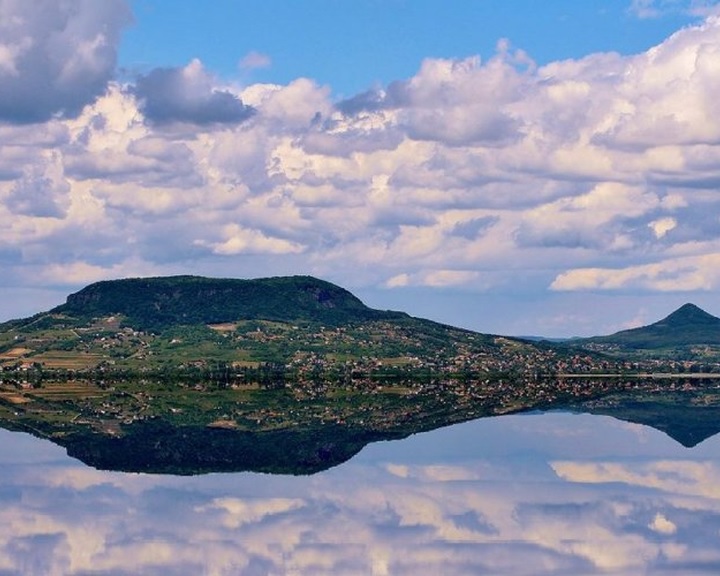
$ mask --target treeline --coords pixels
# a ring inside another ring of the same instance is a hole
[[[223,361],[211,361],[180,366],[170,365],[140,370],[120,368],[106,362],[89,369],[74,369],[46,368],[41,363],[5,366],[0,373],[0,383],[40,387],[46,382],[61,382],[84,381],[93,382],[100,386],[108,386],[115,382],[124,382],[148,380],[171,383],[199,384],[216,388],[223,388],[235,385],[256,385],[263,389],[280,389],[295,383],[349,386],[363,382],[371,382],[379,385],[430,384],[439,380],[465,382],[482,379],[506,379],[515,375],[507,373],[486,373],[467,369],[450,372],[433,367],[393,366],[360,367],[350,364],[326,364],[320,361],[308,365],[292,366],[275,362],[268,362],[250,366],[239,366]]]

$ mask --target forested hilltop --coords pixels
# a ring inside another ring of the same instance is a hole
[[[169,372],[206,370],[255,373],[257,378],[280,372],[293,379],[351,378],[372,371],[399,376],[437,371],[471,375],[536,374],[557,371],[557,361],[570,362],[589,370],[595,357],[586,353],[581,356],[543,344],[535,344],[501,336],[482,334],[412,317],[405,313],[371,309],[344,288],[312,277],[300,276],[244,280],[180,276],[107,281],[93,284],[68,297],[66,303],[47,312],[0,325],[0,360],[5,366],[57,372],[100,369],[109,372]]]
[[[203,377],[239,377],[261,381],[346,380],[374,375],[382,377],[411,378],[448,373],[460,378],[518,377],[528,379],[563,373],[672,372],[720,372],[720,320],[689,303],[655,324],[606,336],[575,340],[565,343],[533,342],[497,335],[483,334],[409,316],[403,312],[372,309],[348,291],[336,285],[308,276],[275,277],[250,280],[176,276],[117,280],[94,283],[69,296],[65,304],[31,317],[0,324],[0,365],[6,372],[22,370],[37,378],[48,372],[58,375],[99,370],[107,374],[185,373]]]
[[[241,320],[259,320],[289,322],[314,322],[332,326],[340,326],[349,322],[404,318],[407,314],[374,310],[366,306],[350,292],[331,283],[307,276],[275,277],[251,280],[237,279],[217,279],[194,276],[177,276],[173,277],[137,278],[95,283],[68,297],[66,303],[51,310],[48,314],[71,317],[86,323],[94,318],[122,316],[122,325],[143,331],[161,331],[173,326],[184,325],[210,324]]]
[[[628,362],[644,362],[650,366],[654,363],[670,362],[672,369],[682,371],[686,369],[717,371],[717,364],[720,360],[720,319],[712,315],[693,304],[686,303],[663,319],[649,325],[621,331],[610,335],[572,340],[569,345],[578,349],[590,350],[604,353],[610,357],[620,358]]]

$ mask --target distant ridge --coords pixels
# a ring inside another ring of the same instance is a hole
[[[622,348],[654,350],[664,348],[716,345],[720,345],[720,319],[708,313],[692,303],[686,303],[663,319],[647,326],[621,331],[611,335],[574,340],[573,345],[601,344],[614,345]]]

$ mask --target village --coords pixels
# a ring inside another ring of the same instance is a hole
[[[52,420],[49,432],[64,434],[77,427],[88,427],[108,435],[122,434],[122,426],[157,418],[179,425],[195,425],[255,431],[330,424],[380,430],[416,425],[436,426],[483,416],[530,410],[556,408],[626,390],[661,391],[707,387],[714,372],[693,373],[693,366],[656,360],[649,362],[619,362],[592,354],[570,354],[559,357],[555,350],[524,346],[521,342],[497,337],[494,344],[504,348],[503,355],[463,348],[455,356],[426,358],[408,355],[391,359],[363,356],[339,362],[316,352],[296,352],[288,363],[221,363],[196,360],[172,370],[146,370],[134,375],[114,371],[108,362],[85,371],[51,370],[36,362],[5,365],[0,375],[0,404],[5,416],[18,421]]]
[[[649,392],[715,385],[708,380],[720,374],[720,363],[657,358],[627,360],[594,351],[476,333],[427,322],[420,331],[416,325],[382,320],[337,326],[256,320],[197,326],[179,326],[161,333],[139,330],[123,325],[121,317],[98,318],[89,326],[65,326],[59,318],[34,331],[6,333],[0,351],[0,418],[53,435],[84,428],[111,435],[122,434],[123,427],[156,419],[174,424],[254,431],[310,426],[335,425],[373,430],[437,426],[478,417],[535,409],[556,408],[622,391],[637,390]]]

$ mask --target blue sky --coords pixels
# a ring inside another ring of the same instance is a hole
[[[391,308],[485,332],[524,335],[570,336],[606,333],[657,320],[689,300],[719,316],[720,264],[720,125],[714,104],[720,89],[720,20],[718,2],[707,0],[619,0],[604,2],[388,1],[219,2],[136,0],[65,0],[47,3],[0,2],[0,320],[24,316],[62,302],[67,294],[97,280],[133,276],[187,274],[241,278],[310,273],[348,288],[374,307]]]
[[[183,66],[198,57],[210,70],[230,81],[287,83],[303,75],[331,88],[336,97],[347,97],[373,87],[412,76],[424,58],[464,58],[475,54],[487,59],[495,53],[497,42],[502,39],[527,52],[538,64],[612,50],[626,55],[645,51],[681,27],[697,21],[680,3],[668,5],[654,17],[640,17],[628,0],[585,1],[557,0],[541,4],[535,0],[482,0],[471,2],[464,0],[310,0],[299,2],[284,0],[218,0],[205,9],[195,0],[175,0],[170,11],[163,0],[134,0],[131,4],[136,21],[125,32],[119,50],[119,65],[131,72],[166,66]],[[250,53],[264,54],[269,60],[267,67],[243,71],[241,61]]]

